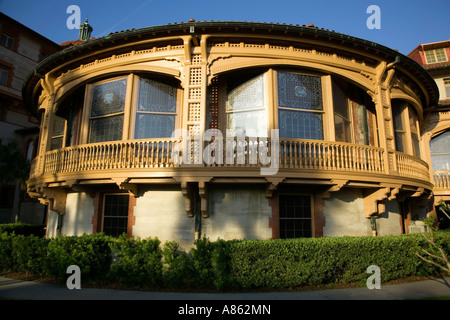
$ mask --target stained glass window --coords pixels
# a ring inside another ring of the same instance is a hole
[[[139,81],[139,94],[138,98],[135,125],[135,139],[154,138],[161,138],[170,137],[175,129],[177,105],[177,87],[164,83],[152,80],[140,78]]]
[[[278,107],[279,137],[284,138],[312,139],[323,140],[323,112],[321,79],[319,76],[305,75],[293,73],[281,72],[277,72],[278,90]]]
[[[122,135],[126,94],[127,80],[124,78],[100,84],[94,85],[92,89],[92,102],[90,118],[90,126],[89,143],[108,141],[122,140]]]
[[[228,83],[228,92],[226,108],[227,116],[227,133],[236,136],[263,137],[267,136],[267,114],[264,90],[264,74],[249,78],[244,76],[237,79],[231,79]]]
[[[278,103],[279,107],[313,110],[323,110],[322,101],[322,90],[320,77],[293,73],[281,72],[277,72],[278,86]]]

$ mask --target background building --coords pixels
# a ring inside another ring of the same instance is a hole
[[[425,217],[432,208],[430,202],[433,186],[421,132],[429,110],[437,105],[439,93],[436,83],[418,63],[394,50],[369,41],[310,26],[246,22],[190,22],[123,31],[75,45],[53,55],[37,66],[26,78],[23,94],[27,107],[42,120],[38,157],[33,160],[28,189],[29,195],[49,204],[47,236],[103,232],[113,235],[124,233],[136,237],[155,236],[162,240],[174,240],[187,248],[199,235],[215,239],[255,239],[408,233],[411,220]]]
[[[60,49],[58,45],[0,12],[0,144],[4,146],[14,141],[17,147],[29,161],[36,156],[39,132],[39,121],[25,107],[22,101],[22,87],[24,80],[37,64]],[[20,207],[20,220],[24,222],[37,223],[43,223],[45,208],[38,201],[30,199],[25,192],[21,191],[16,181],[12,180],[0,185],[0,223],[10,222],[14,221]]]
[[[428,147],[426,156],[427,162],[431,164],[434,187],[433,189],[435,206],[442,200],[448,203],[450,202],[450,40],[438,42],[423,44],[414,49],[408,56],[416,61],[428,71],[436,82],[439,89],[440,98],[438,104],[427,113],[423,134],[424,142]],[[439,211],[441,223],[446,226],[450,225],[447,219]]]

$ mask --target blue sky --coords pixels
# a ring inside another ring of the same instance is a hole
[[[112,0],[108,1],[90,0],[0,0],[0,11],[57,43],[78,39],[78,29],[68,29],[66,23],[70,15],[66,12],[69,5],[77,5],[81,10],[81,22],[87,17],[94,30],[91,36],[96,37],[104,36],[112,32],[134,28],[140,28],[178,22],[186,22],[191,18],[201,21],[218,20],[268,22],[306,25],[311,23],[321,28],[327,29],[372,41],[407,54],[420,44],[441,41],[450,39],[450,0],[381,0],[235,0],[220,1],[214,0],[196,0],[192,1],[182,0]],[[365,25],[371,14],[365,13],[370,5],[377,5],[380,9],[381,29],[370,29]]]

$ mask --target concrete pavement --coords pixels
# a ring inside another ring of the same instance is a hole
[[[93,288],[69,289],[65,286],[12,279],[0,276],[0,299],[54,300],[181,300],[185,301],[192,300],[200,301],[205,300],[227,300],[231,301],[244,300],[357,300],[391,300],[414,299],[430,298],[444,296],[450,297],[450,277],[425,280],[396,284],[382,284],[380,289],[369,289],[365,287],[352,288],[330,289],[307,291],[277,292],[235,293],[192,293],[170,292],[157,292],[99,289]]]

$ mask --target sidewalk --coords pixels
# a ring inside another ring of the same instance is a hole
[[[450,277],[395,284],[381,285],[380,289],[369,289],[365,287],[308,291],[282,292],[236,293],[191,293],[134,291],[85,288],[71,290],[64,286],[12,279],[0,276],[0,299],[55,300],[187,300],[228,300],[232,301],[241,300],[391,300],[414,299],[430,298],[444,296],[450,296]]]

